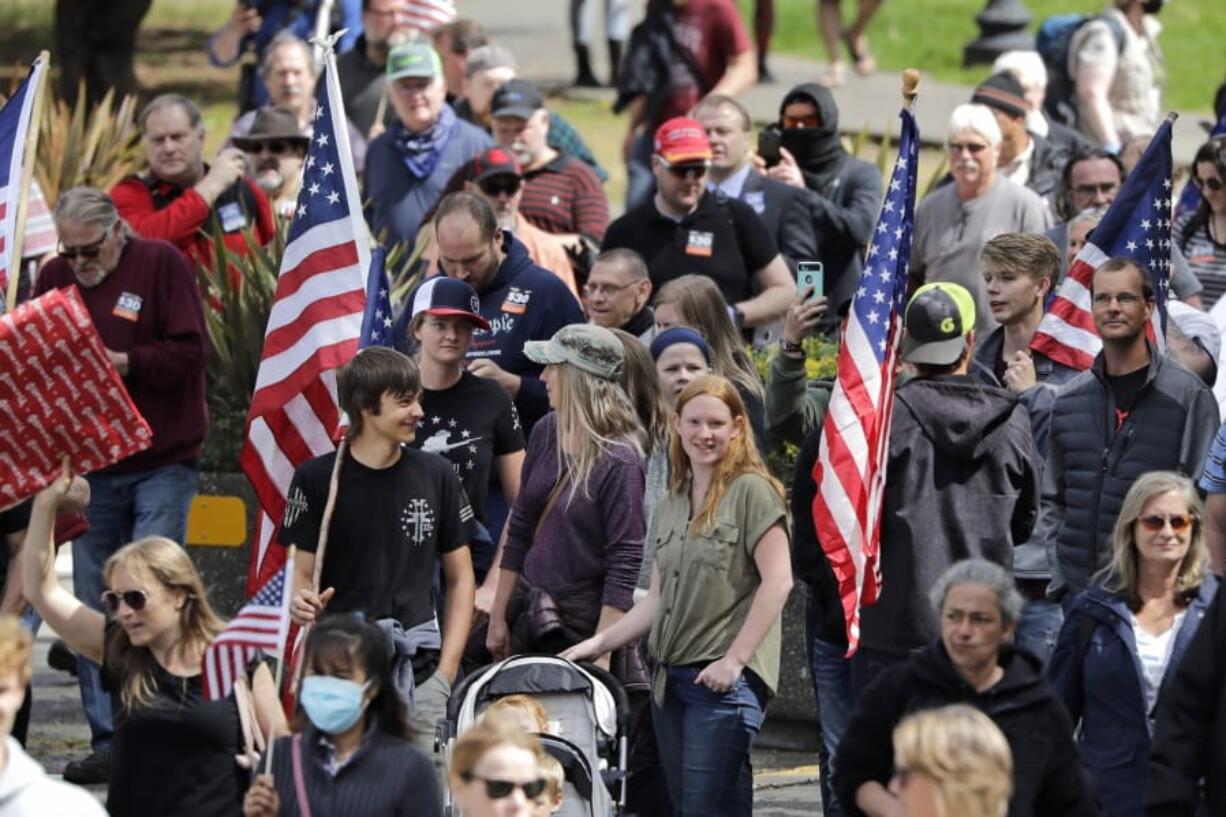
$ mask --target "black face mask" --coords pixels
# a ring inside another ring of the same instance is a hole
[[[1165,0],[1145,0],[1143,7],[1144,12],[1151,15],[1159,13],[1164,6]]]

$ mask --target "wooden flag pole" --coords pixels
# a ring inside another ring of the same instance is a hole
[[[287,621],[284,626],[285,632],[281,645],[274,677],[274,688],[279,696],[283,679],[290,626]],[[287,567],[284,590],[285,594],[291,594],[293,590],[293,567],[297,549],[296,546],[291,545],[288,550],[286,563]],[[271,774],[272,763],[275,741],[275,736],[269,734],[267,744],[264,767],[264,774]]]
[[[49,51],[44,50],[39,53],[39,58],[43,63],[43,69],[35,86],[31,91],[34,95],[31,110],[30,119],[25,142],[17,210],[16,210],[12,240],[11,269],[6,297],[6,312],[15,309],[22,268],[22,258],[21,254],[28,203],[28,196],[33,177],[37,144],[50,65]]]
[[[912,109],[918,93],[918,85],[920,81],[920,74],[918,70],[913,68],[904,69],[902,81],[902,93],[904,105],[908,110]]]

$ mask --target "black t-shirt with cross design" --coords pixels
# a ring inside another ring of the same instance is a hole
[[[473,511],[451,464],[442,457],[402,446],[399,461],[385,469],[368,468],[347,454],[341,468],[336,499],[321,576],[321,588],[336,588],[327,609],[329,613],[361,611],[370,619],[395,618],[406,630],[434,617],[432,585],[436,555],[466,546],[474,534]],[[335,457],[335,452],[311,459],[296,470],[290,486],[279,541],[315,553]]]

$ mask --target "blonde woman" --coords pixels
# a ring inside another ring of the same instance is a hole
[[[1203,505],[1191,480],[1172,472],[1150,472],[1137,479],[1126,494],[1112,534],[1113,557],[1100,586],[1092,587],[1075,599],[1062,628],[1048,673],[1075,722],[1079,720],[1082,758],[1092,777],[1105,814],[1114,817],[1142,817],[1148,778],[1147,761],[1158,693],[1179,663],[1217,590],[1218,580],[1208,572],[1208,549],[1204,541]]]
[[[669,491],[654,513],[651,537],[656,556],[649,593],[616,625],[564,653],[569,660],[581,660],[605,653],[650,632],[649,650],[658,663],[653,686],[652,719],[670,799],[681,817],[716,814],[749,817],[753,812],[751,749],[762,722],[764,709],[779,680],[780,616],[792,585],[784,489],[765,467],[749,439],[745,409],[734,386],[724,378],[704,374],[690,383],[678,398],[670,446],[671,478]]]
[[[528,359],[546,366],[541,376],[552,410],[531,432],[520,491],[507,523],[507,536],[485,644],[495,658],[526,651],[557,652],[609,626],[630,608],[642,558],[644,530],[644,462],[638,414],[618,382],[626,362],[623,347],[612,331],[595,325],[577,324],[561,328],[551,340],[526,342],[524,352]],[[539,615],[545,608],[555,608],[557,615]]]
[[[737,330],[729,314],[729,309],[719,289],[711,279],[697,275],[685,275],[665,283],[656,296],[655,315],[658,329],[662,331],[675,326],[685,326],[694,329],[704,337],[710,350],[710,372],[727,379],[735,385],[745,407],[754,439],[760,453],[766,452],[766,435],[764,413],[764,387],[744,339]]]
[[[466,817],[530,817],[534,812],[535,803],[546,791],[548,783],[541,771],[545,758],[545,753],[536,737],[524,731],[515,720],[495,712],[484,717],[459,737],[451,753],[449,773],[449,785],[461,813]]]
[[[902,720],[893,732],[895,767],[890,789],[901,803],[903,817],[1005,817],[1012,792],[1013,762],[1009,744],[1000,729],[982,712],[966,704],[954,704],[913,714]]]
[[[35,498],[22,559],[22,586],[29,602],[74,651],[101,665],[103,677],[109,680],[117,715],[107,807],[111,817],[162,814],[202,817],[239,814],[248,775],[236,758],[244,753],[242,716],[234,696],[211,702],[202,697],[201,666],[204,651],[224,626],[210,605],[199,576],[185,550],[168,538],[148,537],[122,547],[106,561],[102,572],[107,589],[101,598],[108,615],[93,610],[59,586],[54,567],[53,528],[57,508],[66,501],[74,481],[66,461],[62,475]],[[259,729],[266,735],[287,732],[270,672],[261,664],[252,683]]]

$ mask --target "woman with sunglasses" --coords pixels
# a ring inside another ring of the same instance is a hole
[[[1204,309],[1210,309],[1226,290],[1226,135],[1211,139],[1199,148],[1194,158],[1190,183],[1200,192],[1199,203],[1194,211],[1181,214],[1174,227],[1173,234],[1191,269],[1204,287],[1200,295]]]
[[[671,479],[668,493],[656,508],[650,536],[655,558],[649,594],[615,625],[563,653],[568,660],[585,660],[621,646],[650,632],[649,651],[658,663],[653,684],[652,720],[671,802],[682,817],[717,814],[747,817],[753,813],[751,749],[762,722],[765,704],[778,685],[781,642],[780,617],[792,585],[784,488],[766,468],[749,438],[745,407],[730,380],[706,374],[691,382],[677,400],[670,445]]]
[[[440,817],[442,800],[431,760],[408,741],[405,708],[395,686],[386,638],[378,627],[356,615],[345,614],[326,617],[312,629],[305,646],[306,668],[299,692],[299,718],[295,735],[279,738],[274,745],[272,774],[260,775],[244,797],[243,817],[347,817],[354,814],[369,817]]]
[[[245,719],[250,710],[234,695],[213,702],[203,697],[201,671],[203,653],[225,625],[211,607],[200,578],[186,551],[172,540],[150,536],[120,548],[103,565],[105,615],[90,608],[60,586],[56,575],[53,536],[55,512],[68,498],[73,476],[66,457],[62,474],[34,500],[22,561],[23,590],[32,606],[75,652],[101,665],[103,678],[109,681],[116,721],[107,807],[111,817],[163,814],[208,817],[238,814],[248,775],[238,758],[246,759],[244,730],[258,728],[266,735],[287,732],[271,674],[264,664],[254,671],[251,686],[257,724]]]
[[[1112,817],[1142,817],[1148,774],[1147,759],[1158,695],[1192,639],[1218,586],[1218,581],[1208,570],[1208,551],[1204,539],[1202,502],[1190,479],[1172,472],[1149,472],[1136,480],[1125,497],[1112,534],[1113,557],[1099,584],[1077,596],[1068,614],[1049,667],[1049,675],[1075,722],[1079,721],[1082,759],[1091,774],[1106,815]]]
[[[536,801],[545,791],[547,783],[540,770],[546,754],[536,737],[524,731],[515,719],[497,713],[489,713],[459,737],[452,751],[448,778],[452,794],[464,817],[529,817],[533,812]]]

